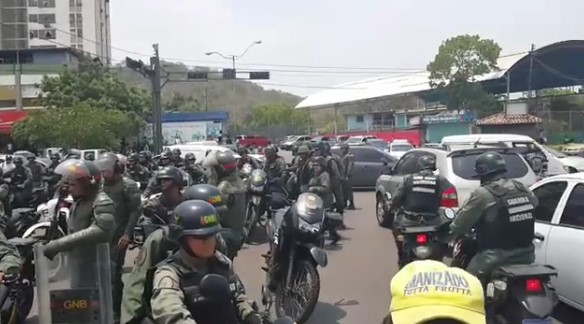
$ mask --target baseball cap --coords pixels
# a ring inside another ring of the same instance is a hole
[[[394,324],[417,324],[436,319],[448,318],[471,324],[486,324],[482,283],[474,276],[462,269],[447,266],[441,262],[430,260],[413,261],[401,269],[391,280],[390,289],[392,298],[390,308],[391,317]]]

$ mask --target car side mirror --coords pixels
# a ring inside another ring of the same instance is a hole
[[[389,166],[390,165],[385,165],[384,170],[383,168],[382,174],[387,175],[391,175],[395,172],[394,171],[393,167]]]
[[[383,157],[379,160],[382,162],[384,166],[388,166],[389,162],[387,158]]]

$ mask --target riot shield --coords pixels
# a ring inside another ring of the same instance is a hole
[[[96,324],[112,324],[114,319],[112,298],[110,248],[108,243],[101,243],[94,246],[86,246],[80,247],[67,253],[67,275],[59,281],[50,281],[49,260],[44,255],[44,246],[40,245],[36,246],[34,250],[38,312],[39,323]]]

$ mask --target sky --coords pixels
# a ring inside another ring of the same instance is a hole
[[[239,55],[254,41],[262,40],[236,62],[238,70],[271,71],[271,80],[256,82],[265,87],[306,96],[340,84],[375,77],[401,75],[423,70],[434,57],[441,42],[450,37],[463,34],[478,34],[482,37],[494,39],[502,48],[502,55],[528,51],[531,45],[541,47],[557,41],[572,39],[584,39],[584,20],[580,17],[584,9],[584,0],[491,0],[487,1],[435,0],[291,0],[115,0],[110,2],[113,58],[121,61],[127,56],[144,60],[152,53],[152,43],[159,43],[161,59],[169,61],[179,61],[190,66],[230,67],[231,62],[216,56],[206,56],[206,52],[215,51],[230,55]]]

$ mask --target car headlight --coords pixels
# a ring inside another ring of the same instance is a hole
[[[423,259],[424,259],[430,256],[432,251],[431,252],[431,248],[428,246],[419,246],[414,249],[414,253],[418,258]]]
[[[317,234],[320,232],[321,228],[321,223],[311,224],[308,223],[300,219],[299,220],[299,229],[304,232],[312,234]]]

